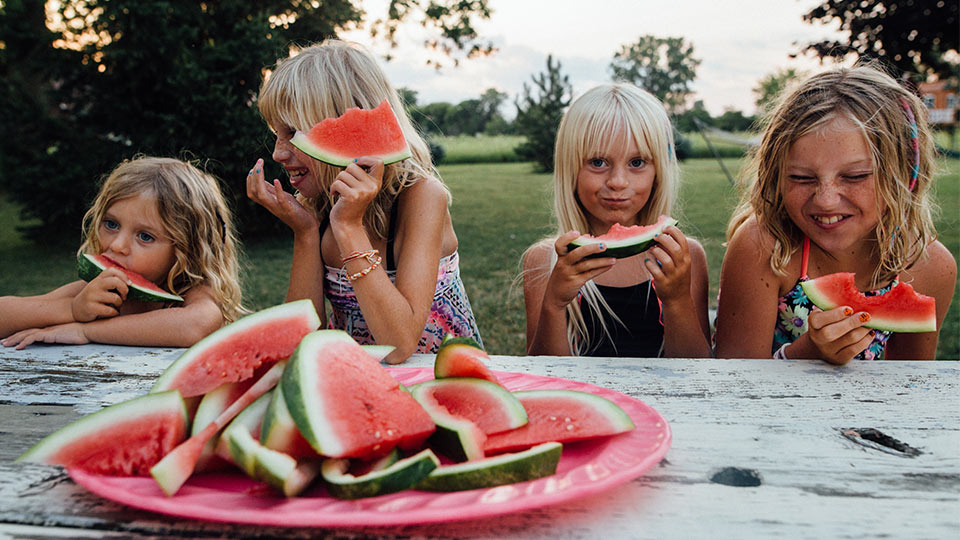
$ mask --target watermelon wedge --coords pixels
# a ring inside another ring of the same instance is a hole
[[[151,302],[182,302],[183,298],[167,291],[145,278],[138,273],[128,269],[116,262],[103,255],[84,254],[78,257],[77,265],[79,277],[85,281],[91,281],[104,270],[110,268],[116,268],[122,271],[130,282],[127,298],[131,300]]]
[[[320,330],[305,336],[291,358],[280,385],[289,411],[302,435],[318,453],[328,457],[353,457],[365,459],[388,453],[395,447],[406,449],[418,448],[435,429],[434,423],[426,412],[373,357],[365,351],[345,332],[337,330]]]
[[[268,308],[242,318],[214,332],[188,349],[162,373],[150,392],[178,389],[185,398],[204,394],[227,382],[236,382],[250,378],[258,368],[288,357],[306,334],[320,327],[320,320],[311,300],[304,299]]]
[[[679,223],[676,219],[663,215],[658,218],[657,222],[651,225],[643,226],[638,225],[625,227],[615,223],[606,234],[595,237],[588,234],[581,235],[568,245],[570,250],[586,245],[604,243],[607,248],[603,251],[592,255],[589,257],[606,257],[623,258],[635,255],[649,249],[654,243],[654,238],[667,227]]]
[[[516,429],[488,436],[483,448],[487,455],[522,450],[546,442],[554,441],[564,443],[597,437],[614,435],[634,429],[633,421],[620,407],[608,399],[586,392],[570,390],[528,390],[513,393],[525,408],[529,420],[527,424]]]
[[[437,379],[451,377],[471,377],[486,380],[502,386],[499,381],[485,363],[490,357],[479,345],[476,341],[468,337],[454,337],[449,333],[442,342],[437,352],[434,367],[434,374]]]
[[[286,401],[281,386],[277,386],[272,393],[272,397],[261,424],[259,435],[259,442],[267,448],[279,451],[296,458],[317,456],[316,452],[304,438],[298,429],[286,405]]]
[[[47,436],[15,461],[22,462],[34,462],[75,468],[92,473],[117,476],[146,476],[150,468],[186,437],[189,421],[183,400],[178,392],[171,391],[147,395],[113,405],[78,420]]]
[[[202,397],[193,417],[191,436],[199,434],[204,429],[234,402],[244,394],[255,381],[255,377],[238,382],[226,383],[209,392]],[[216,455],[215,450],[219,437],[215,434],[204,446],[196,465],[196,471],[211,471],[221,469],[230,464]]]
[[[809,299],[820,309],[827,310],[842,306],[848,306],[856,312],[866,312],[870,314],[870,320],[863,326],[880,330],[911,333],[936,331],[937,326],[935,298],[917,293],[908,283],[899,282],[890,290],[883,295],[866,296],[855,287],[855,273],[834,273],[814,279],[802,281],[801,286]]]
[[[334,166],[345,167],[357,158],[367,156],[381,158],[385,165],[409,158],[411,154],[401,128],[388,102],[384,100],[375,109],[365,110],[358,108],[350,108],[337,118],[327,118],[313,126],[307,133],[297,131],[291,139],[293,145],[311,157]]]
[[[520,452],[506,454],[465,463],[439,466],[415,487],[422,490],[450,492],[490,487],[526,481],[555,474],[562,452],[562,444],[555,442],[546,442]]]
[[[359,476],[348,473],[350,462],[346,459],[327,459],[323,461],[321,469],[328,493],[337,498],[344,499],[354,499],[384,495],[413,487],[426,478],[428,474],[439,466],[440,462],[430,449],[425,449],[415,455],[395,461],[385,468],[377,469]]]

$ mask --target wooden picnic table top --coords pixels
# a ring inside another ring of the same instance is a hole
[[[157,376],[182,350],[89,345],[81,346],[33,346],[21,351],[0,349],[0,422],[0,538],[143,538],[152,537],[307,538],[319,537],[490,538],[679,538],[731,536],[809,538],[864,537],[957,538],[960,526],[960,365],[954,362],[860,362],[841,367],[806,361],[536,357],[492,356],[491,369],[557,377],[609,387],[650,405],[667,419],[674,439],[665,459],[640,477],[600,493],[554,505],[483,519],[406,526],[346,528],[284,528],[199,521],[137,510],[99,497],[74,483],[61,468],[11,462],[39,439],[81,416],[146,392]],[[406,366],[432,366],[432,356],[416,355]],[[846,429],[857,428],[869,438],[857,442]],[[899,442],[901,446],[880,436],[871,441],[868,427]]]

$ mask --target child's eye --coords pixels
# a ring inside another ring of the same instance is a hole
[[[646,160],[645,160],[641,158],[635,158],[630,161],[629,166],[633,168],[641,168],[646,164]]]
[[[600,168],[604,167],[606,165],[606,161],[602,158],[592,158],[588,160],[588,165],[592,166],[590,167]]]
[[[105,218],[102,223],[104,227],[110,230],[118,230],[119,228],[119,224],[115,221],[111,219],[107,218]]]
[[[137,235],[138,240],[145,243],[149,243],[154,241],[155,240],[154,236],[146,232],[139,232]]]
[[[788,175],[788,179],[794,182],[799,183],[809,183],[813,182],[817,179],[813,176],[799,175]]]
[[[856,173],[844,175],[844,178],[851,181],[861,181],[866,179],[870,177],[872,173],[868,172],[863,173]]]

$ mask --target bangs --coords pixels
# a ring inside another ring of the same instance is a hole
[[[639,119],[631,118],[624,114],[622,103],[618,103],[608,115],[594,114],[587,120],[579,148],[581,160],[604,155],[612,149],[625,147],[629,142],[635,143],[642,157],[646,160],[651,160],[654,154],[647,136],[646,127]]]

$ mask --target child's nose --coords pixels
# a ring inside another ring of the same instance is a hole
[[[814,195],[814,200],[818,205],[828,207],[833,205],[839,201],[841,193],[840,187],[837,183],[830,181],[824,181],[819,183],[816,191]]]
[[[122,254],[127,254],[129,251],[131,238],[123,232],[114,235],[107,247],[115,253]]]
[[[275,143],[275,146],[272,155],[272,159],[277,162],[282,162],[290,158],[292,154],[290,148],[290,143],[286,140],[282,140],[278,138]]]
[[[611,170],[607,180],[607,186],[613,189],[622,189],[628,185],[626,170],[622,167],[615,167]]]

